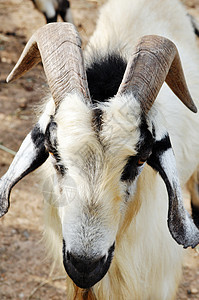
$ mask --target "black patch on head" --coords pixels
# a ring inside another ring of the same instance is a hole
[[[124,181],[133,181],[137,176],[139,172],[139,161],[146,161],[150,155],[151,154],[154,141],[154,139],[151,133],[148,128],[148,126],[146,120],[144,116],[142,116],[142,120],[140,126],[140,133],[141,131],[140,139],[136,147],[137,155],[129,157],[126,165],[122,173],[121,180]]]
[[[121,83],[127,64],[119,54],[108,54],[107,56],[99,58],[96,61],[92,62],[90,66],[86,69],[88,85],[91,97],[93,103],[99,102],[103,102],[112,97],[115,96]]]
[[[46,136],[45,143],[46,147],[48,151],[49,152],[53,155],[56,160],[56,162],[55,167],[58,172],[59,173],[63,176],[65,175],[66,169],[62,162],[58,151],[57,132],[57,124],[53,119],[53,117],[51,117],[51,121],[48,125],[46,129],[45,138]]]

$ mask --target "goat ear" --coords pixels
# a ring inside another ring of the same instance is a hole
[[[180,185],[177,173],[175,158],[173,152],[168,134],[167,134],[160,140],[159,140],[154,144],[152,153],[147,162],[150,166],[158,172],[164,181],[166,185],[168,193],[169,200],[168,219],[168,224],[169,230],[172,236],[178,244],[183,245],[184,248],[190,247],[195,248],[199,243],[199,231],[188,212],[186,210],[183,205],[183,202]]]
[[[13,186],[25,176],[40,166],[45,162],[49,155],[45,148],[44,143],[44,134],[41,129],[38,123],[33,129],[26,137],[23,142],[20,148],[6,173],[0,180],[0,217],[7,213],[9,206],[9,199],[11,190]]]
[[[47,104],[45,109],[38,122],[29,134],[27,135],[5,175],[0,179],[0,218],[8,211],[9,205],[9,199],[11,190],[13,186],[25,176],[40,166],[45,162],[49,155],[46,149],[45,144],[45,133],[47,126],[50,122],[51,114],[54,114],[54,103],[51,99]]]

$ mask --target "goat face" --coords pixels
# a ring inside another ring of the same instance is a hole
[[[54,166],[54,170],[50,184],[53,188],[53,199],[46,199],[57,208],[62,229],[63,243],[63,260],[65,268],[68,274],[77,285],[82,288],[89,288],[101,279],[107,272],[113,256],[115,241],[117,246],[117,238],[129,207],[133,210],[132,215],[136,213],[138,204],[135,198],[138,177],[144,166],[144,162],[155,156],[153,150],[157,138],[166,142],[161,149],[162,153],[171,147],[164,129],[162,128],[155,109],[155,105],[148,116],[144,115],[138,102],[130,95],[116,97],[93,109],[85,105],[80,98],[74,95],[65,99],[61,104],[46,130],[46,148],[52,154],[50,159]],[[98,111],[101,119],[99,124]],[[152,159],[154,163],[158,157]],[[173,177],[168,179],[172,181]]]
[[[174,157],[167,132],[161,125],[161,121],[155,113],[155,106],[154,102],[162,85],[165,80],[174,92],[188,108],[195,112],[197,111],[188,91],[176,47],[172,42],[162,37],[154,36],[143,37],[129,61],[122,81],[115,97],[95,108],[90,98],[83,62],[78,35],[74,28],[71,24],[58,23],[47,25],[34,34],[24,50],[20,59],[8,78],[10,80],[18,77],[42,59],[49,84],[55,104],[51,100],[47,105],[37,124],[23,142],[8,171],[0,180],[0,217],[7,212],[9,205],[9,197],[12,187],[27,174],[34,170],[47,160],[55,167],[47,169],[46,185],[52,193],[44,197],[52,205],[56,205],[62,229],[64,266],[69,275],[79,287],[88,288],[93,285],[105,275],[109,268],[117,240],[117,235],[124,216],[126,207],[132,210],[131,204],[136,192],[136,182],[145,162],[161,175],[166,185],[169,199],[168,224],[171,235],[177,242],[185,247],[195,247],[199,242],[199,232],[183,205]],[[136,214],[135,208],[131,218]]]
[[[51,205],[56,205],[62,228],[64,265],[67,272],[76,284],[81,287],[87,288],[93,285],[103,277],[109,268],[113,254],[116,237],[123,213],[123,206],[131,196],[129,191],[141,168],[138,164],[139,158],[137,154],[140,137],[140,125],[142,121],[140,117],[140,107],[136,101],[129,101],[128,97],[120,97],[94,109],[86,106],[77,96],[73,95],[65,99],[61,104],[55,115],[47,127],[45,135],[45,144],[47,149],[51,154],[50,158],[55,170],[45,184],[53,186],[53,199],[48,199]],[[126,179],[128,171],[124,169],[130,156],[135,158],[135,169],[133,178]],[[101,115],[101,129],[96,122],[96,114],[100,109]]]

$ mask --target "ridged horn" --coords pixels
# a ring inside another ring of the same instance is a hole
[[[68,93],[77,92],[83,95],[85,102],[90,102],[90,98],[84,65],[81,47],[81,41],[77,32],[73,24],[60,22],[58,23],[53,23],[45,25],[36,31],[30,39],[24,49],[16,65],[8,77],[7,82],[17,79],[42,60],[43,65],[50,89],[56,105],[58,105]]]
[[[165,81],[177,97],[192,111],[196,113],[197,109],[192,99],[187,86],[184,75],[178,51],[173,42],[166,38],[154,35],[143,36],[138,43],[134,52],[129,61],[121,84],[118,90],[118,94],[132,92],[134,96],[141,104],[142,109],[146,113],[149,111],[155,100],[163,83]]]

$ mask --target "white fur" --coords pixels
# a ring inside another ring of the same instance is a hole
[[[53,18],[55,15],[56,11],[58,7],[58,3],[57,2],[59,1],[53,0],[35,0],[35,3],[38,9],[42,12],[46,14],[48,18]]]
[[[97,300],[113,299],[128,300],[167,300],[174,299],[181,273],[182,249],[172,238],[167,228],[168,197],[164,182],[148,165],[144,165],[143,170],[134,185],[130,187],[131,193],[128,201],[124,202],[126,185],[119,180],[128,156],[136,154],[135,146],[139,140],[140,108],[135,100],[128,101],[130,96],[116,97],[104,104],[98,104],[104,113],[104,126],[98,138],[91,125],[92,121],[92,108],[86,106],[77,95],[72,95],[63,101],[55,117],[58,127],[57,135],[60,155],[68,169],[67,175],[63,179],[58,178],[52,164],[54,158],[50,157],[44,166],[44,170],[50,180],[45,179],[45,217],[46,223],[45,236],[49,250],[53,255],[55,260],[61,263],[62,259],[62,238],[66,239],[67,250],[74,250],[79,253],[89,256],[106,254],[109,248],[116,239],[115,254],[110,269],[104,278],[92,288]],[[115,49],[128,59],[136,43],[141,36],[148,34],[159,34],[171,39],[177,46],[180,54],[188,85],[197,106],[199,102],[199,74],[198,70],[199,58],[194,35],[185,11],[178,0],[125,0],[121,1],[111,0],[102,8],[96,29],[85,52],[87,65],[96,51],[105,53]],[[152,128],[149,120],[153,120],[155,127],[161,130],[156,134],[161,137],[165,129],[169,132],[176,159],[181,186],[185,184],[195,170],[199,156],[199,139],[198,135],[199,121],[198,114],[195,115],[185,107],[166,85],[163,86],[148,116],[149,128]],[[72,282],[68,277],[67,282],[68,299],[74,299],[74,288]],[[60,190],[60,185],[65,188],[64,192]]]
[[[55,17],[56,13],[59,9],[60,5],[62,5],[63,0],[34,0],[34,2],[38,10],[42,12],[44,14],[49,18],[51,18]],[[64,17],[64,21],[68,22],[73,23],[73,18],[71,13],[71,9],[69,7],[67,10],[66,8],[66,13]]]

